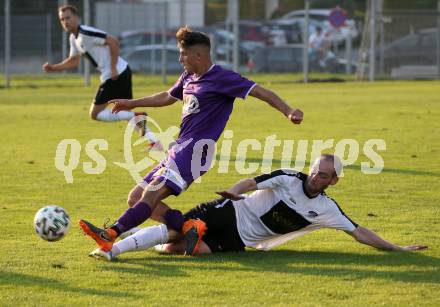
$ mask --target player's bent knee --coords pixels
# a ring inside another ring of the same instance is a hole
[[[159,189],[157,184],[155,185],[154,183],[147,186],[147,187],[143,192],[141,199],[141,200],[146,202],[154,207],[162,200],[172,194],[172,192],[166,185],[162,185]]]
[[[211,254],[212,252],[207,244],[203,241],[201,241],[197,255],[198,254]]]
[[[92,120],[99,120],[98,117],[98,116],[102,111],[106,109],[106,104],[102,104],[96,105],[97,104],[92,104],[92,105],[89,112]]]
[[[176,231],[168,227],[168,243],[176,243],[180,242],[183,238],[182,233]]]
[[[164,246],[163,252],[171,254],[182,254],[182,256],[185,252],[185,246],[182,240],[181,242],[173,243],[169,243]]]
[[[133,194],[137,194],[132,192],[128,195],[127,202],[127,203],[129,207],[133,207],[139,200],[140,197],[135,197],[137,196]]]
[[[133,207],[141,198],[143,193],[143,189],[141,186],[137,186],[131,190],[128,196],[127,203],[129,207]]]
[[[134,198],[129,197],[127,200],[127,203],[129,207],[133,207],[137,202],[137,200],[132,199]]]
[[[90,118],[93,120],[97,120],[97,116],[98,114],[92,111],[90,114]]]

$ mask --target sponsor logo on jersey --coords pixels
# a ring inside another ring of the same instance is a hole
[[[184,117],[190,114],[194,114],[200,112],[199,103],[198,99],[193,95],[185,95],[183,101],[184,101],[183,108],[183,112],[182,112]]]

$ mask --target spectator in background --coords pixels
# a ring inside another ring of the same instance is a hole
[[[326,36],[321,27],[317,27],[316,32],[311,35],[309,39],[309,58],[311,63],[317,61],[321,67],[325,67],[325,60],[328,55],[329,51],[329,42]]]

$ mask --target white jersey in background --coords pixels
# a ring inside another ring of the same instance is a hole
[[[70,35],[70,56],[83,55],[88,58],[94,67],[101,72],[100,80],[103,84],[106,80],[111,78],[111,60],[109,46],[105,44],[107,33],[92,27],[83,25],[80,25],[77,37],[73,34]],[[127,68],[127,62],[120,57],[118,57],[118,61],[116,66],[118,74],[120,74]]]
[[[319,36],[316,32],[312,34],[309,39],[309,44],[312,49],[319,49],[323,48],[325,43],[326,43],[326,39],[324,33],[319,34]]]
[[[308,196],[303,186],[308,175],[291,170],[278,170],[268,174],[262,175],[255,178],[258,190],[242,200],[233,202],[236,213],[237,228],[244,245],[258,249],[267,250],[312,231],[322,228],[331,228],[353,232],[358,225],[350,220],[338,206],[336,202],[323,193],[315,197]]]

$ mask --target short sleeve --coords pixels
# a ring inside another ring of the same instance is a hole
[[[332,199],[328,199],[329,204],[327,205],[331,206],[335,206],[334,212],[331,215],[328,219],[325,224],[326,224],[325,227],[352,232],[353,231],[358,227],[358,224],[352,221],[342,210],[336,202]]]
[[[73,57],[79,55],[80,53],[76,46],[75,42],[75,38],[73,34],[71,34],[69,38],[70,46],[70,48],[69,57]]]
[[[288,185],[291,178],[296,177],[296,172],[279,169],[272,172],[268,174],[264,174],[256,177],[253,179],[256,181],[257,185],[257,189],[261,190],[262,189],[278,189],[284,186]]]
[[[94,45],[105,45],[106,43],[107,33],[92,27],[88,26],[81,25],[79,29],[79,33],[83,35],[84,35],[84,40],[87,40],[87,45],[91,46]]]
[[[96,37],[92,37],[91,42],[92,40],[92,44],[97,45],[105,45],[106,43],[106,37],[102,37],[94,36]]]
[[[247,79],[239,74],[232,71],[224,71],[223,75],[218,80],[217,88],[219,92],[227,96],[245,99],[252,89],[256,84],[255,82]]]
[[[179,78],[172,87],[168,90],[168,94],[174,98],[179,100],[183,100],[183,82],[188,73],[184,72],[183,72]]]
[[[338,217],[334,218],[330,221],[329,220],[330,223],[327,227],[336,229],[341,230],[352,232],[356,229],[358,225],[350,220],[349,218],[343,215],[339,215]]]

